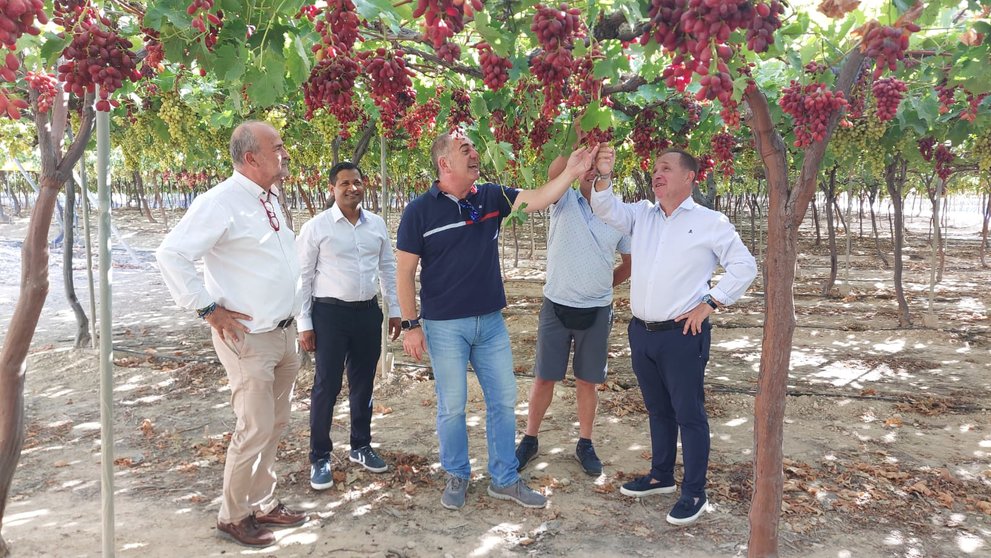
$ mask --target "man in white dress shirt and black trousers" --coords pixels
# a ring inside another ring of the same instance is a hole
[[[266,526],[288,527],[304,523],[307,516],[289,509],[273,497],[277,480],[274,465],[278,444],[289,422],[292,390],[299,367],[294,318],[300,309],[299,286],[300,271],[294,245],[295,235],[286,224],[274,184],[287,175],[289,157],[278,132],[266,122],[248,121],[235,128],[229,145],[235,172],[230,178],[196,197],[183,218],[163,241],[156,255],[166,284],[178,306],[196,311],[211,326],[214,347],[227,373],[236,420],[225,463],[222,500],[218,518],[217,531],[242,545],[261,547],[275,543],[274,533]],[[203,277],[198,274],[194,261],[203,259]]]
[[[373,383],[380,354],[383,314],[375,295],[380,289],[388,304],[389,328],[394,340],[400,333],[400,313],[396,289],[396,261],[385,222],[381,217],[362,209],[364,189],[363,176],[359,168],[351,162],[340,162],[328,174],[336,204],[302,226],[297,244],[301,268],[303,304],[299,319],[299,338],[302,349],[316,352],[316,368],[310,408],[310,437],[311,487],[322,491],[333,486],[330,457],[332,448],[330,433],[334,405],[341,390],[345,366],[348,378],[350,411],[350,460],[375,473],[385,472],[389,467],[371,446],[371,428]]]
[[[621,492],[632,497],[676,492],[674,470],[679,430],[682,443],[684,470],[681,497],[666,518],[669,523],[685,526],[697,520],[708,506],[705,490],[710,444],[708,421],[704,406],[704,374],[709,355],[711,326],[707,317],[717,309],[738,301],[756,276],[756,262],[725,215],[696,204],[690,195],[698,170],[697,159],[682,150],[666,150],[655,162],[652,184],[657,203],[624,204],[612,194],[610,171],[596,177],[590,206],[600,219],[632,237],[631,309],[634,316],[628,328],[633,367],[648,411],[652,448],[652,468],[648,475],[622,485]],[[720,281],[712,287],[711,278],[718,264],[726,271]]]

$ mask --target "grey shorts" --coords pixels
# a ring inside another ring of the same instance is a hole
[[[574,330],[566,328],[555,314],[551,301],[544,297],[539,316],[534,374],[538,378],[549,381],[559,381],[563,379],[567,370],[569,357],[574,346],[573,368],[575,377],[584,381],[596,384],[602,383],[606,380],[608,348],[608,339],[613,320],[612,305],[600,307],[591,328],[581,330]]]

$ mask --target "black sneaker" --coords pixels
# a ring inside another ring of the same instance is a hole
[[[672,493],[676,490],[676,486],[673,482],[669,485],[663,482],[655,482],[651,475],[644,476],[623,484],[620,490],[625,496],[641,497],[654,494],[665,494]]]
[[[516,457],[518,460],[518,472],[523,470],[531,460],[535,458],[538,453],[538,442],[537,437],[525,435],[517,447],[515,453]]]
[[[703,514],[707,507],[707,496],[704,494],[699,497],[683,496],[675,505],[667,516],[666,520],[670,523],[674,525],[684,526],[693,523]]]
[[[585,473],[592,476],[599,476],[602,472],[602,463],[596,454],[593,446],[591,442],[585,443],[579,442],[576,448],[575,457],[580,463]]]

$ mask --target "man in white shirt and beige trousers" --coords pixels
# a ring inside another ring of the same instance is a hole
[[[247,121],[236,128],[229,143],[235,173],[230,178],[196,197],[183,218],[164,239],[156,254],[166,284],[179,307],[194,310],[211,325],[214,346],[227,374],[231,391],[231,402],[237,421],[228,449],[224,471],[223,494],[217,525],[218,533],[246,546],[263,547],[276,542],[270,527],[297,526],[306,521],[306,515],[290,510],[274,497],[277,478],[274,469],[277,446],[289,423],[292,390],[299,367],[294,319],[300,308],[300,270],[294,246],[295,235],[287,225],[273,185],[288,174],[288,155],[278,132],[265,122]],[[203,277],[198,274],[194,262],[203,258]]]

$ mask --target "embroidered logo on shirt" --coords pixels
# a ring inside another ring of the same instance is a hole
[[[688,234],[692,234],[693,233],[693,229],[689,229]]]

